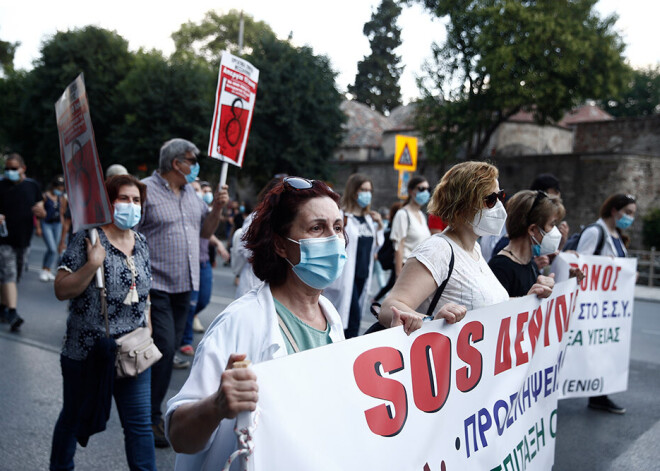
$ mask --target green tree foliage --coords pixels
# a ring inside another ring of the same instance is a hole
[[[175,137],[180,137],[193,141],[204,153],[208,141],[210,124],[212,119],[216,81],[216,74],[205,65],[191,59],[167,60],[158,51],[140,52],[136,54],[133,68],[119,85],[117,90],[120,118],[113,127],[112,136],[114,162],[120,163],[133,170],[146,167],[150,170],[157,168],[160,148],[165,141]]]
[[[401,94],[399,81],[403,68],[399,66],[401,58],[394,53],[395,49],[401,45],[401,29],[397,26],[396,22],[401,13],[401,7],[392,0],[382,0],[378,10],[372,14],[371,20],[364,25],[363,33],[369,39],[371,54],[358,63],[358,71],[353,85],[349,85],[348,91],[354,95],[356,100],[369,106],[374,110],[385,114],[401,104]]]
[[[653,67],[631,70],[630,79],[619,96],[608,100],[604,100],[601,104],[604,110],[616,117],[632,117],[656,115],[660,113],[660,63]]]
[[[327,162],[341,139],[341,125],[345,118],[339,107],[341,97],[334,85],[335,76],[326,57],[314,55],[311,49],[293,47],[289,42],[278,40],[268,25],[244,15],[244,57],[260,70],[256,102],[241,177],[248,177],[258,186],[265,184],[274,174],[283,172],[316,178],[328,178],[331,173]],[[237,53],[239,13],[233,9],[225,16],[209,11],[200,24],[186,23],[173,36],[177,49],[174,56],[205,62],[216,74],[222,50]],[[210,127],[211,113],[205,121]]]
[[[187,22],[171,35],[175,43],[176,48],[173,58],[200,58],[215,67],[219,64],[221,53],[225,50],[233,54],[238,54],[239,25],[241,13],[232,9],[225,16],[212,11],[207,12],[201,23]],[[244,15],[244,53],[249,53],[253,44],[257,44],[260,39],[267,37],[274,39],[275,35],[271,28],[266,23],[259,21],[248,15]]]
[[[285,173],[317,179],[327,179],[331,177],[330,169],[328,164],[333,151],[341,141],[341,126],[345,118],[339,107],[342,99],[334,84],[335,74],[332,70],[328,58],[314,55],[309,47],[295,48],[288,42],[264,36],[246,59],[260,70],[259,81],[251,131],[245,157],[244,170],[258,186],[262,186],[276,173]]]
[[[84,73],[94,131],[102,165],[108,166],[113,147],[109,139],[112,126],[120,119],[116,102],[116,87],[127,74],[133,62],[133,56],[129,53],[127,42],[116,33],[88,25],[84,28],[57,33],[42,45],[40,58],[36,61],[34,69],[26,74],[11,78],[3,85],[10,87],[13,94],[11,108],[1,112],[0,135],[6,138],[5,147],[21,153],[26,159],[31,175],[46,180],[50,179],[54,174],[62,172],[54,107],[56,101],[80,72]]]
[[[1,40],[0,41],[0,72],[2,72],[6,75],[14,71],[13,63],[15,52],[17,48],[20,44],[20,42],[13,43]]]
[[[425,147],[430,157],[438,159],[455,157],[461,149],[468,159],[483,156],[485,146],[498,125],[520,110],[532,111],[540,124],[558,120],[568,110],[590,98],[596,100],[616,95],[626,79],[626,68],[622,56],[624,45],[614,27],[616,16],[600,18],[593,8],[597,0],[408,0],[420,2],[436,16],[448,18],[447,37],[444,44],[433,46],[433,60],[428,65],[425,78],[421,82],[423,94],[418,124],[426,138]]]

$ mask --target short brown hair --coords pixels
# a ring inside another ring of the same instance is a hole
[[[516,239],[520,237],[525,236],[530,225],[535,224],[544,230],[545,223],[553,217],[562,220],[565,214],[565,209],[559,197],[547,195],[545,192],[539,191],[524,190],[515,194],[506,204],[507,214],[506,226],[509,239]]]
[[[105,184],[107,190],[110,203],[112,203],[117,198],[119,190],[122,186],[133,186],[137,187],[140,195],[141,205],[144,205],[147,195],[147,188],[145,184],[140,181],[135,177],[131,175],[114,175],[106,179]]]
[[[255,209],[255,216],[242,238],[246,243],[246,248],[253,252],[249,259],[253,267],[253,271],[258,278],[274,286],[282,285],[286,279],[289,263],[277,254],[275,244],[276,235],[283,237],[287,236],[300,207],[308,200],[318,197],[329,197],[338,204],[340,197],[324,183],[318,180],[311,180],[312,187],[307,189],[299,189],[289,188],[284,179],[277,182],[265,196]]]
[[[483,199],[490,193],[490,187],[499,175],[497,168],[489,163],[483,162],[468,161],[455,165],[447,171],[435,188],[428,206],[428,212],[439,217],[451,226],[471,222],[474,217],[484,206]]]

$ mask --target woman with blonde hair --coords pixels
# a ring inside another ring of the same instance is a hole
[[[347,262],[342,274],[324,293],[337,309],[344,325],[346,338],[351,338],[358,335],[362,312],[371,282],[376,252],[383,243],[383,223],[379,212],[371,210],[371,205],[373,186],[371,180],[363,174],[354,174],[349,177],[341,200],[346,236],[348,241],[347,250]]]
[[[387,327],[401,324],[400,315],[407,313],[416,314],[416,322],[406,322],[405,331],[409,333],[420,327],[424,317],[429,320],[443,318],[449,323],[454,323],[463,319],[468,310],[492,305],[508,300],[510,296],[496,278],[481,254],[477,239],[481,236],[499,234],[506,219],[506,212],[502,203],[505,193],[499,187],[497,167],[484,162],[465,162],[456,165],[446,172],[435,189],[427,211],[438,216],[449,224],[441,234],[433,235],[412,252],[390,294],[383,304],[379,317],[380,324]],[[423,314],[439,286],[444,284],[444,288],[432,317],[427,317]],[[529,292],[544,297],[551,295],[551,286],[535,284]],[[453,270],[449,268],[453,259]]]

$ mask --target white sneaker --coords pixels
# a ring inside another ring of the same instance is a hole
[[[46,272],[48,273],[48,277],[50,281],[54,281],[56,277],[54,273],[51,271]]]
[[[50,281],[49,272],[46,270],[42,270],[42,271],[40,274],[39,278],[42,282],[46,282]]]
[[[204,333],[206,329],[196,315],[193,320],[193,331],[197,333]]]

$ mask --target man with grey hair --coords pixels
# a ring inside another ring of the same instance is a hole
[[[194,144],[184,139],[177,138],[165,142],[160,151],[159,169],[142,181],[146,184],[148,196],[142,206],[143,217],[137,229],[146,237],[150,251],[152,278],[152,288],[150,292],[152,326],[154,341],[164,357],[151,368],[151,383],[152,425],[156,447],[169,447],[164,433],[161,406],[166,394],[171,376],[175,351],[180,344],[188,313],[191,291],[199,289],[199,238],[211,238],[220,220],[222,209],[229,202],[226,186],[216,194],[210,209],[196,194],[190,183],[196,179],[199,172],[198,149]]]

